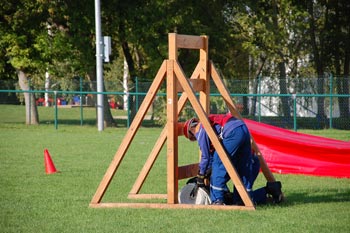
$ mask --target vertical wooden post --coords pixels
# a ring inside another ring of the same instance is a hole
[[[167,62],[167,193],[168,197],[167,200],[168,204],[175,204],[179,201],[177,200],[178,188],[178,135],[177,124],[178,120],[177,107],[178,103],[177,92],[177,84],[176,77],[174,71],[174,63],[177,59],[177,53],[176,34],[169,34],[169,59]]]
[[[209,95],[210,97],[210,82],[209,69],[208,64],[209,66],[208,57],[208,37],[206,36],[200,36],[203,40],[203,48],[200,49],[200,64],[201,68],[200,73],[200,79],[204,80],[205,85],[203,90],[201,92],[200,90],[200,95],[199,100],[204,110],[207,114],[209,113],[210,105],[210,100]]]

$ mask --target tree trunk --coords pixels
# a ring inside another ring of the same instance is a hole
[[[349,80],[350,76],[349,72],[350,66],[350,51],[347,51],[345,55],[344,68],[344,77],[342,80],[342,93],[340,94],[349,94]],[[349,98],[339,98],[339,102],[341,103],[340,110],[340,116],[345,118],[349,118],[350,116],[350,111],[349,106],[350,102]]]
[[[279,65],[279,69],[280,75],[279,79],[280,93],[283,94],[287,94],[286,74],[285,64],[284,62],[280,62]],[[282,95],[281,99],[282,107],[283,114],[287,121],[288,123],[291,116],[290,113],[290,108],[289,103],[287,97],[283,97]]]
[[[341,72],[340,74],[341,66],[341,61],[339,53],[340,48],[336,45],[336,50],[337,78],[337,86],[338,94],[349,94],[349,81],[350,57],[350,45],[348,44],[344,47],[345,53],[343,70],[344,70],[343,78],[341,78]],[[339,97],[338,100],[340,115],[341,118],[349,118],[350,116],[349,103],[349,98],[345,98]],[[336,7],[336,11],[335,24],[337,30],[336,30],[338,35],[341,35],[341,29],[339,25],[339,19],[340,15],[339,13],[340,9],[338,8],[340,7],[337,3]],[[350,41],[350,26],[348,23],[347,28],[347,36],[344,41]],[[347,20],[349,24],[349,17],[348,16]],[[337,40],[337,43],[335,44],[340,44]],[[337,39],[338,40],[340,40],[338,36]]]
[[[130,77],[130,81],[131,85],[135,86],[135,80],[136,74],[135,63],[133,59],[132,54],[129,47],[126,35],[126,31],[123,22],[119,22],[118,29],[119,41],[121,41],[121,44],[125,60],[126,60],[129,71]],[[135,96],[129,95],[129,103],[130,119],[131,117],[130,122],[132,122],[136,114]],[[133,87],[129,87],[129,90],[132,90]]]
[[[131,80],[130,80],[133,86],[135,86],[135,78],[136,76],[135,71],[135,67],[131,52],[130,51],[128,44],[125,40],[122,44],[123,53],[127,63]],[[129,95],[129,109],[128,109],[130,112],[130,122],[132,122],[136,114],[136,107],[135,100],[135,96]],[[129,89],[131,89],[130,87]]]
[[[116,124],[112,115],[109,104],[108,97],[107,95],[102,95],[105,97],[103,98],[104,104],[104,126],[107,127],[115,127],[116,125]],[[103,89],[105,93],[106,91],[105,84],[103,82]]]
[[[279,80],[280,94],[285,94],[287,93],[286,80],[286,71],[284,59],[284,55],[282,52],[282,50],[278,50],[277,53],[278,55],[281,60],[282,61],[278,63],[279,75]],[[279,40],[280,36],[278,21],[278,7],[276,1],[272,1],[273,13],[273,20],[275,37],[276,41],[276,44],[279,44],[281,42],[277,40]],[[288,100],[287,98],[282,96],[281,99],[283,115],[286,119],[288,121],[290,117],[290,109],[289,105]]]
[[[254,85],[253,90],[254,88],[253,93],[258,93],[258,86],[260,81],[259,78],[260,76],[265,63],[266,59],[265,57],[261,57],[261,63],[260,63],[258,68],[255,74],[255,81],[253,85]],[[252,104],[251,115],[255,116],[256,111],[257,97],[258,96],[254,96],[252,100]]]
[[[314,20],[313,2],[309,0],[308,5],[308,10],[310,17],[310,30],[311,42],[314,58],[314,60],[318,77],[317,78],[317,93],[319,94],[323,94],[324,92],[324,69],[323,64],[320,53],[320,50],[317,44],[316,35],[316,28]],[[317,100],[317,104],[318,108],[317,113],[317,117],[320,121],[321,125],[325,123],[326,115],[325,117],[324,101],[324,97],[318,97]],[[320,47],[322,47],[322,40],[323,39],[319,38],[320,42]]]
[[[25,92],[24,94],[26,115],[26,124],[29,125],[33,125],[31,124],[38,125],[39,123],[39,118],[36,103],[34,94],[32,93]],[[18,70],[18,74],[19,84],[21,90],[26,91],[30,90],[30,86],[29,81],[25,72],[21,70]]]

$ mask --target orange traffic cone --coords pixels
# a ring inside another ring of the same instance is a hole
[[[47,149],[45,149],[44,152],[44,156],[45,166],[46,174],[50,174],[58,172],[57,171],[53,162],[49,153]]]

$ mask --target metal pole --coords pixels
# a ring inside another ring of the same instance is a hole
[[[95,0],[95,16],[96,38],[96,66],[97,88],[97,114],[98,128],[99,132],[104,130],[104,114],[103,107],[104,109],[103,102],[103,93],[102,95],[103,89],[103,52],[102,48],[103,44],[102,38],[101,25],[100,3],[100,1],[99,0]]]
[[[57,100],[57,91],[54,91],[54,97],[55,109],[54,113],[55,112],[54,120],[54,124],[56,131],[58,128],[58,115]]]
[[[259,74],[258,79],[258,94],[259,92],[258,99],[258,122],[261,122],[261,77]]]
[[[136,102],[135,100],[136,104],[136,113],[138,111],[139,103],[139,96],[138,91],[139,93],[138,84],[139,86],[138,81],[138,77],[135,77],[135,81],[136,87],[135,86],[136,96]]]
[[[329,124],[330,129],[334,128],[333,127],[333,95],[332,97],[333,93],[333,78],[332,74],[329,75],[330,81],[330,117],[329,115],[330,119]]]
[[[128,98],[127,101],[127,128],[131,127],[130,126],[131,111],[130,108],[130,98]]]
[[[29,93],[28,91],[29,101],[28,100],[29,104],[28,102],[29,108],[29,125],[31,125],[31,107],[32,109],[31,103],[32,105],[31,101],[32,93],[30,92],[31,90],[31,80],[29,77],[28,81],[29,89],[28,87]]]
[[[297,126],[296,122],[297,124],[296,117],[297,113],[296,104],[296,94],[292,94],[293,104],[293,117],[294,129],[295,133],[297,130]]]
[[[83,102],[82,94],[82,90],[83,90],[82,86],[83,84],[82,77],[80,77],[80,93],[81,91],[80,96],[80,120],[81,118],[80,123],[81,127],[83,124],[83,109],[82,100]]]

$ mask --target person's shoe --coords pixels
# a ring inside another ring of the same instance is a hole
[[[211,204],[213,205],[225,205],[223,201],[220,200],[216,200],[216,201]]]
[[[281,190],[282,186],[281,182],[277,181],[275,182],[267,182],[266,188],[266,192],[270,195],[272,196],[272,203],[277,204],[282,202],[283,200],[283,194]]]

